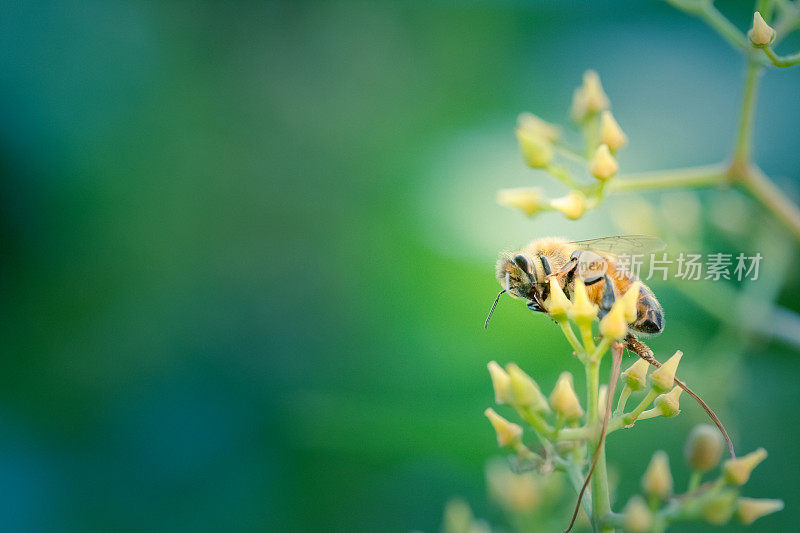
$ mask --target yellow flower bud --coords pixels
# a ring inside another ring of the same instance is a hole
[[[757,47],[765,47],[771,44],[775,38],[775,30],[766,23],[759,11],[755,11],[753,19],[753,24],[752,29],[747,33],[753,45]]]
[[[767,457],[767,453],[764,448],[760,448],[755,451],[742,457],[734,459],[729,459],[724,466],[724,476],[726,481],[731,484],[738,485],[743,485],[748,481],[751,474],[755,467]]]
[[[593,70],[587,70],[583,76],[583,97],[585,101],[586,109],[588,113],[597,113],[609,107],[610,103],[608,98],[604,91],[598,74]]]
[[[624,511],[624,530],[633,533],[644,533],[649,532],[652,524],[652,515],[644,500],[641,496],[636,495],[631,498],[626,505]]]
[[[628,324],[625,319],[624,304],[621,300],[617,300],[612,306],[612,308],[600,322],[599,327],[600,334],[611,339],[622,339],[628,333]]]
[[[597,149],[592,159],[589,164],[589,170],[592,175],[599,180],[604,181],[614,176],[619,168],[617,161],[610,152],[609,146],[605,144],[601,144]]]
[[[509,403],[509,396],[510,378],[507,372],[495,361],[490,361],[487,365],[491,378],[495,395],[495,402],[499,404]]]
[[[522,429],[519,425],[508,421],[499,415],[491,408],[487,408],[484,413],[490,421],[495,430],[499,447],[512,446],[521,443]]]
[[[559,138],[561,134],[561,129],[557,126],[542,119],[536,115],[531,113],[521,113],[517,119],[517,128],[523,130],[537,136],[543,137],[552,143],[556,142]]]
[[[550,201],[550,206],[555,209],[562,212],[566,217],[572,220],[577,220],[586,212],[586,197],[581,191],[573,190],[568,194]]]
[[[741,497],[738,501],[737,515],[741,523],[748,525],[752,523],[759,518],[780,511],[784,508],[784,501],[776,499],[757,499]]]
[[[598,306],[592,303],[589,299],[584,283],[580,278],[576,277],[574,284],[574,292],[572,305],[568,312],[568,316],[577,322],[589,323],[596,318],[598,310]]]
[[[603,144],[607,145],[611,152],[615,152],[627,144],[627,137],[620,127],[610,111],[606,110],[601,113],[600,139]]]
[[[645,387],[647,374],[650,364],[643,359],[639,358],[635,363],[622,373],[622,377],[624,378],[627,385],[632,391],[637,391]]]
[[[537,213],[546,201],[543,191],[539,188],[533,187],[521,187],[523,188],[502,189],[497,192],[497,203],[501,205],[518,209],[524,212],[526,215],[531,216]]]
[[[541,491],[533,472],[515,473],[510,469],[506,460],[500,459],[491,461],[486,467],[486,478],[490,496],[505,509],[518,513],[527,513],[533,510],[540,502],[542,498]]]
[[[705,472],[716,467],[720,460],[723,452],[723,440],[717,428],[706,424],[702,424],[695,427],[690,434],[687,440],[684,451],[684,456],[686,460],[695,471]]]
[[[637,317],[637,307],[639,295],[642,284],[640,281],[636,281],[630,285],[630,286],[621,299],[624,305],[625,317],[626,322],[631,323],[635,321]]]
[[[572,305],[572,304],[566,296],[560,284],[557,279],[554,277],[550,279],[550,293],[547,300],[544,302],[547,312],[551,315],[557,318],[565,317]]]
[[[721,493],[706,503],[702,510],[703,518],[710,523],[716,525],[722,525],[728,522],[735,511],[737,495],[735,491],[727,490]]]
[[[682,351],[679,350],[659,368],[652,373],[651,380],[654,390],[662,393],[671,390],[673,386],[676,370],[682,356]]]
[[[679,398],[683,390],[679,387],[675,386],[669,393],[659,395],[654,401],[655,408],[663,417],[673,417],[680,413],[679,404]]]
[[[549,165],[553,158],[554,152],[552,144],[546,137],[521,128],[517,128],[516,133],[525,161],[531,168],[543,168]]]
[[[672,491],[673,485],[673,479],[670,472],[668,456],[664,451],[657,451],[653,456],[643,477],[642,482],[642,486],[647,494],[662,499],[667,498]]]
[[[582,86],[577,88],[573,91],[572,103],[570,109],[570,117],[576,122],[581,122],[585,119],[588,112],[587,108],[586,99],[583,87]]]
[[[471,510],[466,502],[458,497],[447,502],[445,507],[443,525],[442,529],[444,533],[468,533],[473,519],[473,515]]]
[[[529,407],[535,411],[549,411],[546,399],[535,381],[514,363],[509,363],[506,367],[506,371],[509,377],[509,402],[516,406],[525,407]]]
[[[563,416],[567,419],[571,419],[578,418],[584,414],[574,389],[572,375],[568,372],[563,372],[560,376],[550,396],[550,404],[555,412]]]

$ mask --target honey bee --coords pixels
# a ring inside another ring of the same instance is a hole
[[[572,301],[576,276],[580,277],[586,286],[589,299],[598,306],[600,319],[608,312],[616,299],[624,295],[637,279],[633,273],[620,267],[616,259],[621,253],[640,254],[661,249],[665,246],[658,238],[642,235],[626,235],[579,241],[568,241],[557,238],[544,238],[533,241],[521,250],[513,253],[503,253],[497,263],[496,276],[503,288],[502,293],[526,300],[528,308],[537,312],[546,312],[545,302],[549,295],[551,277],[557,279],[567,297]],[[651,336],[661,334],[665,325],[663,309],[651,289],[643,284],[638,297],[636,319],[629,327],[631,334],[638,336]]]
[[[487,317],[484,327],[488,327],[488,322],[502,294],[507,293],[515,298],[526,300],[528,308],[536,312],[547,313],[546,303],[550,289],[549,280],[555,277],[568,299],[573,300],[575,281],[578,277],[584,282],[589,299],[598,306],[600,319],[609,312],[616,299],[625,294],[638,278],[631,272],[620,267],[618,259],[621,254],[643,254],[665,248],[665,244],[655,237],[643,235],[626,235],[579,241],[569,241],[558,238],[542,238],[532,242],[517,252],[501,254],[496,267],[496,278],[503,288],[497,296]],[[637,302],[637,317],[629,326],[628,333],[622,343],[631,351],[655,367],[660,367],[661,363],[655,359],[652,350],[638,337],[659,335],[663,330],[665,325],[663,308],[650,288],[642,283]],[[695,392],[679,379],[675,378],[675,383],[697,401],[717,426],[728,445],[732,457],[736,457],[733,444],[722,423],[714,412]]]

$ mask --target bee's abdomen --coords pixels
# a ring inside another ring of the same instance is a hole
[[[631,329],[647,335],[656,335],[662,333],[664,326],[664,315],[662,307],[655,297],[652,291],[647,286],[642,286],[639,295],[637,306],[637,318],[631,325]]]

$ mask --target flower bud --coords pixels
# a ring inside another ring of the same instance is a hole
[[[601,144],[597,149],[593,157],[589,163],[589,170],[592,175],[599,180],[604,181],[614,176],[619,168],[617,161],[610,152],[609,147],[605,144]]]
[[[531,216],[537,213],[546,201],[543,191],[539,188],[533,187],[523,187],[519,188],[502,189],[497,192],[496,200],[498,204],[518,209],[524,212],[526,215]]]
[[[499,404],[509,403],[509,398],[510,378],[507,372],[495,361],[490,361],[487,365],[491,378],[495,395],[495,402]]]
[[[726,481],[731,484],[738,485],[744,485],[748,480],[755,467],[767,457],[767,453],[764,448],[760,448],[755,451],[742,457],[734,459],[729,459],[724,466],[724,476]]]
[[[560,284],[556,278],[552,277],[550,280],[550,293],[547,300],[544,302],[547,312],[551,315],[557,318],[563,318],[571,308],[572,304],[566,296]]]
[[[584,414],[574,389],[572,381],[572,375],[568,372],[563,372],[560,376],[550,396],[550,403],[554,411],[568,419],[578,418]]]
[[[679,350],[659,368],[654,371],[651,375],[651,380],[654,390],[661,393],[671,390],[674,384],[674,380],[677,367],[683,354],[682,351]]]
[[[624,509],[623,515],[624,517],[624,530],[632,533],[644,533],[649,532],[652,524],[652,515],[644,500],[641,496],[635,495],[629,500]]]
[[[662,499],[667,498],[672,491],[673,481],[669,467],[669,462],[667,454],[663,451],[657,451],[653,456],[642,479],[642,486],[647,494]]]
[[[468,533],[473,520],[473,516],[468,504],[463,500],[459,498],[449,500],[445,507],[443,525],[442,529],[444,533]]]
[[[519,115],[517,119],[517,128],[538,136],[543,137],[552,143],[556,142],[559,138],[561,134],[561,129],[557,126],[542,119],[534,114],[525,112]]]
[[[610,103],[608,98],[604,91],[598,74],[593,70],[587,70],[583,76],[583,97],[585,101],[586,111],[589,113],[597,113],[609,107]]]
[[[720,460],[723,450],[723,440],[719,432],[715,427],[706,424],[702,424],[695,427],[690,434],[687,440],[684,450],[684,457],[694,471],[705,472],[716,467]]]
[[[586,197],[581,191],[573,190],[568,194],[550,201],[550,205],[552,208],[562,212],[568,219],[575,220],[579,219],[586,212]]]
[[[607,145],[611,152],[615,152],[627,144],[627,137],[620,127],[610,111],[606,110],[601,113],[600,139],[603,144]]]
[[[648,362],[640,358],[632,365],[628,369],[622,373],[622,375],[628,387],[633,391],[641,390],[645,386],[646,382],[647,373],[650,366]]]
[[[642,284],[642,283],[638,280],[631,284],[623,296],[620,298],[624,305],[625,315],[626,322],[631,323],[636,320],[638,312],[637,308],[638,300]]]
[[[624,304],[621,300],[617,300],[612,306],[611,310],[601,320],[599,326],[600,334],[611,339],[622,339],[628,333],[628,324],[625,319]]]
[[[506,367],[506,371],[509,377],[509,400],[513,405],[521,407],[529,407],[535,411],[549,411],[546,399],[535,381],[514,363],[509,363]]]
[[[679,404],[679,398],[683,390],[679,387],[675,386],[669,393],[659,395],[654,401],[655,408],[663,417],[673,417],[680,413]]]
[[[572,305],[568,312],[568,316],[577,322],[589,323],[596,318],[598,310],[598,306],[594,304],[590,301],[583,281],[577,276],[574,282],[574,290]]]
[[[519,425],[510,422],[496,413],[493,409],[487,408],[484,413],[490,421],[495,430],[499,447],[512,446],[521,443],[522,429]]]
[[[492,460],[486,467],[486,478],[490,496],[505,509],[518,513],[529,513],[539,504],[542,498],[541,491],[532,472],[515,473],[510,469],[506,460]]]
[[[539,134],[521,128],[517,128],[516,133],[522,153],[527,164],[533,168],[545,168],[552,161],[554,154],[552,143],[545,137]]]
[[[705,504],[702,510],[702,515],[705,520],[714,525],[723,525],[729,521],[736,508],[736,503],[737,495],[735,491],[727,490],[714,497]]]
[[[576,88],[573,92],[572,101],[570,109],[570,117],[576,122],[582,122],[586,117],[588,112],[587,108],[586,99],[583,87],[582,86]]]
[[[775,38],[775,30],[767,24],[760,13],[761,12],[755,11],[753,19],[753,24],[752,28],[748,33],[750,40],[755,47],[765,47],[771,44]]]
[[[752,523],[759,518],[780,511],[784,508],[784,501],[776,499],[757,499],[741,497],[738,501],[737,515],[741,523],[748,525]]]

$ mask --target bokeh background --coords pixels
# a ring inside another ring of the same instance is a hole
[[[524,167],[513,134],[515,116],[527,110],[564,124],[572,90],[587,67],[597,69],[631,143],[620,159],[623,172],[716,162],[728,155],[734,139],[743,71],[742,58],[701,23],[655,1],[549,2],[24,2],[3,2],[0,24],[1,301],[0,440],[0,521],[5,531],[437,531],[446,500],[463,496],[478,515],[495,521],[500,512],[487,501],[483,466],[498,450],[482,411],[493,400],[486,361],[516,361],[549,390],[562,369],[580,373],[557,329],[511,300],[502,300],[488,332],[481,324],[497,288],[492,269],[497,252],[550,233],[577,239],[627,232],[654,232],[675,245],[703,251],[759,251],[765,256],[760,281],[748,285],[652,282],[667,312],[667,332],[651,343],[660,357],[684,349],[683,374],[719,412],[742,452],[764,445],[771,453],[745,490],[748,495],[786,499],[786,511],[757,522],[749,531],[794,530],[800,492],[797,407],[800,402],[800,337],[796,247],[751,201],[730,190],[619,196],[575,223],[552,213],[530,221],[493,203],[496,188],[543,183],[544,177]],[[800,69],[766,72],[756,124],[756,158],[790,196],[797,198]],[[610,437],[609,458],[620,481],[617,507],[632,494],[655,446],[669,451],[679,488],[688,477],[680,456],[684,435],[705,416],[689,403],[678,419],[648,422]],[[749,26],[750,3],[718,3],[742,29]]]

